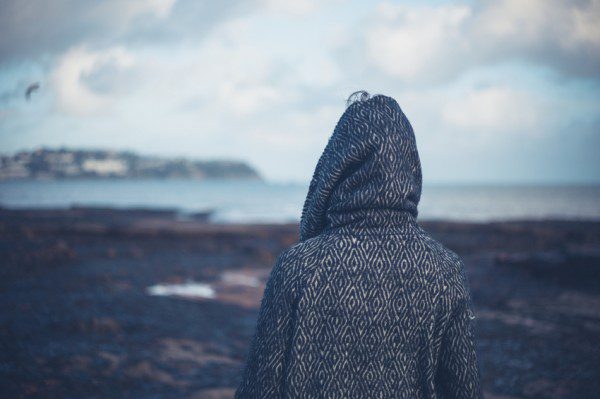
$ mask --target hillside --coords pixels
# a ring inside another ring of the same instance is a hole
[[[130,152],[124,152],[101,150],[43,149],[32,151],[24,151],[10,156],[0,156],[0,180],[19,179],[57,179],[80,178],[180,178],[203,179],[260,179],[259,173],[249,165],[241,161],[229,160],[218,160],[202,161],[179,158],[167,158],[143,156]]]

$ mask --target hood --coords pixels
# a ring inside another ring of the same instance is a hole
[[[417,217],[417,206],[421,197],[422,173],[413,129],[397,102],[393,98],[378,95],[366,100],[355,102],[348,107],[338,122],[317,164],[303,208],[300,230],[300,240],[304,241],[320,234],[326,229],[345,226],[362,227],[388,227]]]

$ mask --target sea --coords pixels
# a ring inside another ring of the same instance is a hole
[[[0,183],[0,206],[6,208],[66,208],[75,206],[130,208],[166,208],[177,209],[184,218],[187,214],[209,210],[213,212],[212,221],[219,223],[286,223],[299,221],[308,184],[234,180],[164,180],[160,179],[128,180],[119,179],[87,180],[77,180],[5,181]],[[481,222],[504,220],[540,220],[544,219],[593,220],[600,221],[600,185],[535,185],[429,184],[425,183],[419,207],[419,220],[444,220]]]

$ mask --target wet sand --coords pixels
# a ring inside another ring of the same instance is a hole
[[[231,398],[253,330],[264,282],[278,253],[297,240],[297,225],[217,225],[195,220],[179,220],[173,212],[120,212],[79,209],[62,211],[0,210],[0,396],[5,397],[140,397]],[[488,398],[593,398],[600,390],[600,222],[568,221],[526,221],[481,224],[438,222],[421,223],[426,230],[463,257],[468,270],[477,316],[478,349],[485,391]]]

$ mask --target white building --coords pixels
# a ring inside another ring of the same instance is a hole
[[[83,162],[82,167],[82,171],[87,172],[94,173],[101,176],[106,176],[117,175],[119,176],[127,174],[128,168],[126,162],[122,160],[109,158],[107,159],[87,159]]]

